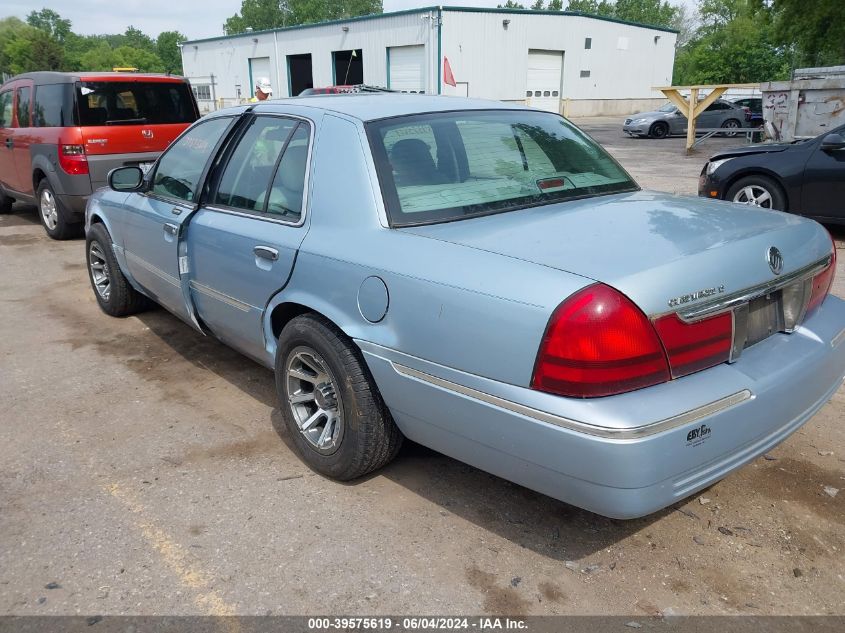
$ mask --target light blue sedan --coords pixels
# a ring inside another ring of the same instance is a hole
[[[629,518],[651,513],[708,486],[783,441],[830,399],[845,377],[845,302],[828,294],[836,262],[830,235],[812,220],[747,206],[643,191],[602,148],[560,116],[494,102],[418,95],[362,94],[305,97],[224,110],[203,118],[175,141],[146,175],[133,166],[117,169],[88,205],[86,257],[94,295],[105,313],[122,317],[157,302],[203,334],[212,335],[275,371],[281,410],[300,457],[314,470],[342,481],[359,477],[391,461],[405,437],[534,490],[607,516]]]

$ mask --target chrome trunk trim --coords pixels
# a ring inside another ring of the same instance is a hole
[[[626,440],[637,439],[686,425],[735,406],[752,398],[752,392],[746,389],[707,404],[671,417],[637,427],[617,429],[599,426],[567,418],[533,408],[496,396],[390,361],[396,372],[404,376],[422,381],[448,391],[486,403],[535,420],[589,435],[618,440]]]
[[[732,309],[751,300],[778,290],[792,283],[805,278],[811,278],[826,268],[831,263],[832,255],[827,255],[823,259],[792,272],[758,285],[727,295],[723,296],[675,311],[684,322],[693,322],[712,315]]]

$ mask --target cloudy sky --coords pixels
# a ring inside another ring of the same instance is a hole
[[[85,34],[122,33],[129,24],[153,36],[165,30],[179,30],[191,39],[199,39],[223,34],[222,26],[226,18],[240,10],[240,0],[209,0],[181,2],[169,0],[57,0],[3,0],[0,17],[13,15],[23,19],[33,8],[44,6],[71,20],[75,32]],[[383,0],[385,11],[393,11],[415,7],[436,5],[436,0]],[[495,6],[505,0],[459,0],[451,4],[462,6]],[[675,3],[691,4],[693,0],[671,0]],[[523,4],[529,5],[531,0],[523,0]]]

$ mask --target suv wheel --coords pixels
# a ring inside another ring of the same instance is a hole
[[[275,366],[276,386],[285,425],[301,458],[313,469],[322,474],[338,480],[350,480],[364,475],[388,463],[399,450],[403,437],[393,421],[359,352],[343,333],[322,316],[307,314],[292,319],[284,328],[279,338]]]
[[[8,196],[0,188],[0,214],[6,214],[11,212],[14,199]]]
[[[58,240],[64,240],[79,236],[82,232],[83,224],[68,221],[68,212],[55,194],[46,178],[40,181],[36,192],[39,217],[42,224],[49,237]]]
[[[86,239],[86,255],[89,278],[97,301],[102,310],[112,316],[118,317],[127,316],[141,311],[149,306],[149,300],[131,286],[121,270],[112,249],[112,241],[108,232],[102,223],[94,223],[89,230]]]

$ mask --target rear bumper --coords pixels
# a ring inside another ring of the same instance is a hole
[[[459,372],[368,343],[358,341],[385,400],[402,432],[409,438],[479,468],[571,504],[614,518],[632,518],[649,514],[701,490],[785,440],[830,399],[845,378],[845,301],[832,297],[795,333],[777,335],[747,350],[736,363],[722,365],[671,382],[619,396],[580,401],[543,394]],[[566,425],[566,421],[585,423],[586,427]]]
[[[99,155],[88,155],[88,159],[92,190],[95,191],[100,188],[108,185],[108,173],[113,169],[124,166],[137,165],[144,163],[153,163],[162,152],[143,152],[141,153],[111,154]]]

